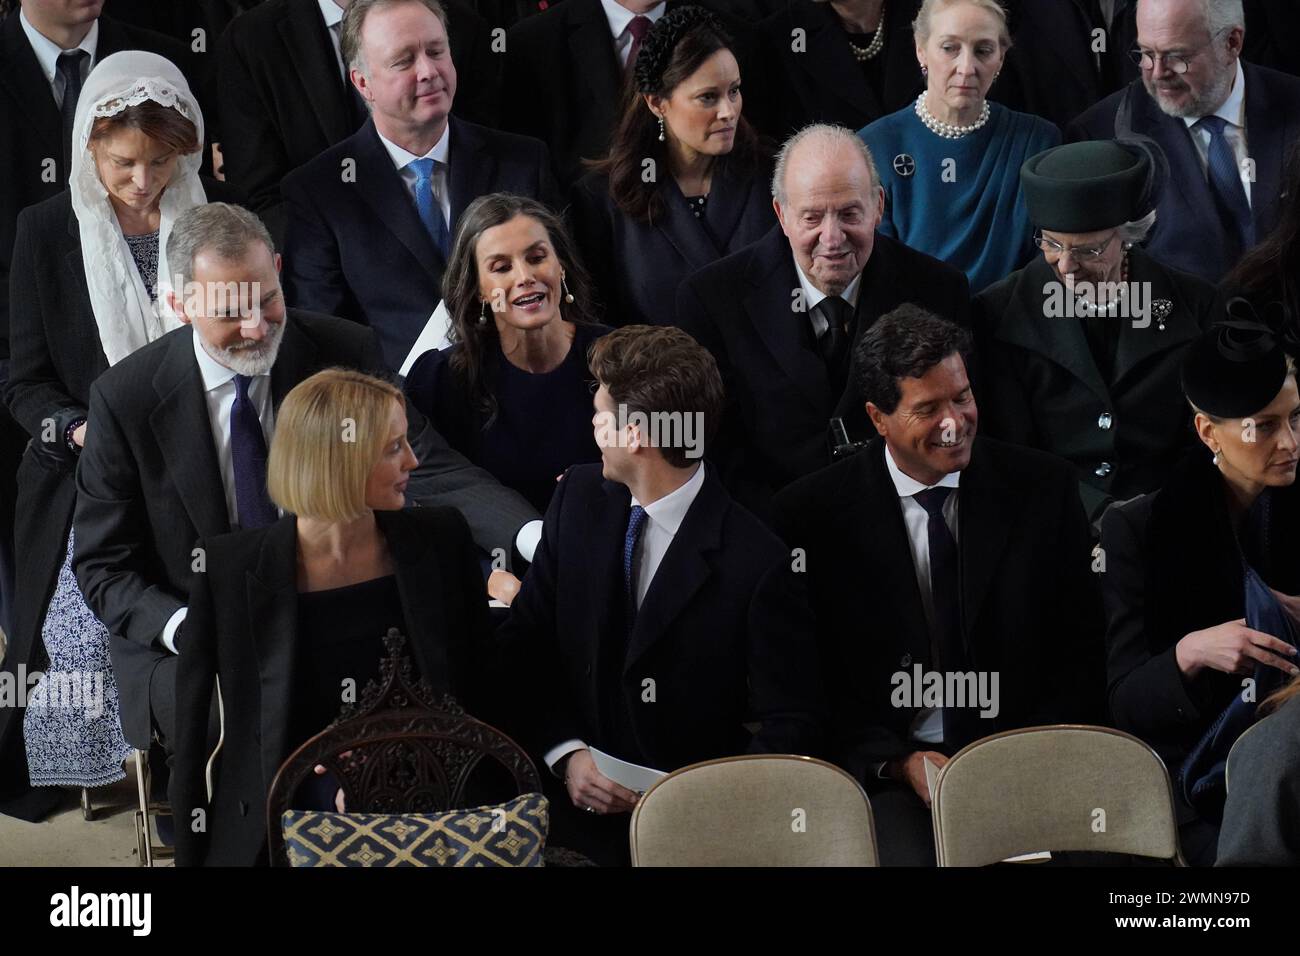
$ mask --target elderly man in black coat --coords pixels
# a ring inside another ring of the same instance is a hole
[[[775,498],[781,536],[804,557],[831,706],[833,759],[871,790],[883,864],[934,865],[926,761],[939,768],[963,745],[1001,730],[1060,722],[1090,722],[1100,717],[1103,697],[1103,618],[1098,586],[1090,567],[1089,537],[1071,469],[1051,456],[977,436],[978,411],[965,368],[970,342],[967,332],[910,304],[881,318],[858,343],[855,366],[869,415],[881,438],[849,458],[794,483]]]
[[[698,271],[678,288],[677,323],[715,354],[726,385],[728,401],[716,458],[732,494],[761,516],[767,515],[773,492],[831,462],[827,439],[831,417],[844,417],[852,438],[866,438],[869,428],[849,370],[851,346],[881,315],[908,301],[966,325],[970,291],[963,273],[876,232],[885,198],[870,153],[857,135],[841,127],[814,124],[789,139],[780,151],[773,180],[774,204],[780,224],[759,241]]]

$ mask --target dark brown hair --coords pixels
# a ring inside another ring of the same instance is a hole
[[[856,381],[863,399],[872,403],[887,415],[893,414],[902,398],[900,379],[919,378],[956,352],[968,366],[972,347],[971,335],[959,326],[912,303],[904,303],[877,320],[859,340],[855,349]]]
[[[565,276],[565,282],[575,301],[563,305],[563,319],[579,325],[593,323],[595,314],[591,282],[580,260],[576,246],[560,218],[539,202],[531,198],[503,193],[483,195],[472,202],[461,216],[443,280],[443,293],[451,320],[450,341],[461,345],[449,358],[450,367],[461,377],[466,391],[483,416],[485,430],[494,421],[497,409],[492,387],[499,350],[499,338],[495,321],[478,321],[485,314],[481,298],[476,246],[483,233],[518,216],[526,216],[539,222],[545,229]]]
[[[606,388],[615,404],[624,406],[629,415],[639,412],[648,416],[660,413],[702,416],[704,448],[708,447],[717,430],[724,406],[724,391],[721,376],[712,354],[684,331],[672,326],[632,325],[618,329],[595,341],[589,351],[589,366],[598,383]],[[661,447],[659,452],[670,465],[683,469],[691,463],[684,447]]]
[[[189,154],[197,151],[200,147],[196,125],[173,107],[163,105],[153,100],[148,100],[128,107],[115,115],[97,118],[93,123],[89,139],[90,144],[124,129],[138,129],[151,139],[180,154]]]
[[[667,142],[660,142],[658,121],[644,102],[633,73],[629,71],[623,82],[619,121],[612,137],[610,150],[606,158],[587,162],[588,167],[608,176],[610,196],[620,211],[633,220],[651,222],[665,212],[665,205],[657,186],[658,177],[669,173]],[[731,38],[705,21],[696,25],[684,33],[673,49],[663,72],[660,87],[654,94],[665,97],[697,71],[712,55],[723,49],[734,50]],[[715,162],[738,168],[742,174],[755,168],[762,157],[758,137],[742,113],[737,122],[733,151]],[[656,170],[656,180],[648,183],[642,179],[645,159],[653,159]]]

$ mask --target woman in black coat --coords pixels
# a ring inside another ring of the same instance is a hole
[[[10,366],[4,401],[31,438],[18,471],[16,606],[5,671],[12,674],[21,662],[29,669],[86,675],[102,682],[102,706],[97,717],[78,709],[35,705],[0,712],[0,811],[38,820],[57,803],[59,785],[95,787],[124,777],[122,761],[130,752],[118,725],[117,695],[108,661],[106,632],[85,605],[70,567],[72,518],[75,499],[74,472],[86,430],[89,388],[99,374],[128,354],[181,324],[157,303],[159,279],[167,279],[166,242],[175,217],[206,199],[198,174],[204,131],[202,114],[180,71],[164,58],[135,50],[108,56],[94,67],[79,97],[74,125],[70,188],[20,214],[9,285]],[[27,791],[27,783],[50,789]]]
[[[1115,725],[1145,740],[1158,751],[1175,782],[1183,854],[1191,863],[1213,863],[1218,832],[1216,814],[1203,805],[1199,813],[1186,797],[1179,770],[1215,721],[1242,692],[1244,680],[1264,664],[1264,681],[1297,674],[1294,649],[1284,639],[1247,627],[1247,567],[1277,593],[1300,594],[1300,488],[1295,483],[1300,450],[1300,399],[1293,365],[1269,332],[1251,333],[1219,326],[1202,336],[1189,351],[1183,370],[1184,389],[1195,412],[1195,429],[1204,448],[1177,467],[1161,490],[1109,508],[1102,521],[1100,578],[1107,611],[1109,705]]]
[[[729,39],[713,15],[699,7],[687,6],[672,10],[656,22],[644,40],[631,78],[624,88],[622,114],[608,153],[576,187],[571,213],[576,238],[602,298],[607,322],[614,327],[633,324],[674,325],[677,286],[692,272],[761,238],[776,224],[770,190],[771,170],[742,111],[741,76]]]
[[[223,535],[200,543],[207,570],[195,575],[187,616],[178,640],[177,743],[171,797],[177,820],[193,821],[197,809],[205,810],[205,831],[177,826],[177,865],[252,865],[266,860],[265,806],[270,785],[283,759],[333,721],[345,701],[358,701],[368,681],[378,678],[384,635],[393,627],[403,633],[414,669],[438,693],[451,693],[472,713],[484,717],[480,661],[490,638],[486,603],[474,545],[463,516],[449,508],[402,509],[408,476],[418,463],[406,439],[405,403],[398,388],[357,372],[331,368],[295,386],[280,407],[268,462],[268,492],[288,515],[269,527]],[[214,677],[222,705],[224,740],[215,767],[211,800],[206,790]],[[353,422],[353,441],[339,441],[339,421]]]

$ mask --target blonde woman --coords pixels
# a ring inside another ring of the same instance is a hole
[[[408,478],[418,463],[408,443],[403,393],[386,382],[350,370],[328,369],[295,386],[280,407],[268,462],[267,491],[286,516],[269,526],[202,541],[207,570],[194,578],[177,681],[177,754],[171,797],[178,820],[190,821],[196,808],[206,809],[206,833],[177,826],[177,860],[180,865],[252,865],[265,861],[265,800],[274,771],[293,750],[331,723],[341,709],[344,684],[360,691],[378,674],[384,635],[393,626],[406,636],[413,666],[438,692],[450,692],[472,710],[476,702],[477,654],[487,643],[488,621],[476,551],[463,516],[448,507],[402,510]],[[209,708],[214,676],[221,682],[225,737],[209,802],[203,777],[208,754]]]

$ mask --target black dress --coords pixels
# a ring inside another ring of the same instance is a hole
[[[578,325],[568,353],[558,368],[546,373],[529,373],[508,362],[497,346],[487,368],[489,386],[497,404],[492,420],[469,396],[459,374],[449,361],[460,347],[427,353],[416,362],[406,379],[405,387],[412,404],[426,415],[451,446],[475,464],[487,470],[503,484],[524,496],[539,512],[544,514],[559,475],[572,465],[601,460],[593,434],[593,381],[587,365],[587,353],[591,343],[611,330],[602,325]]]

